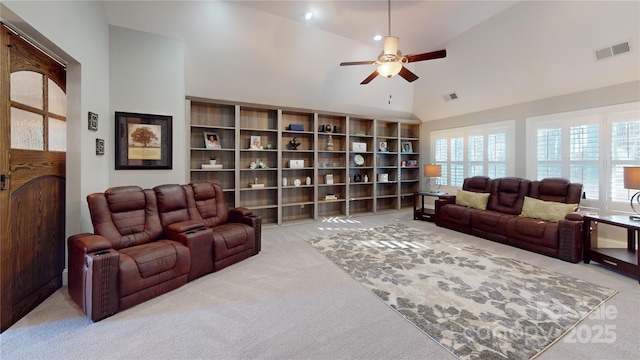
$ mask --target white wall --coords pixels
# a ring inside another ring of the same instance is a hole
[[[339,62],[376,59],[381,50],[303,24],[229,2],[152,2],[127,1],[123,2],[105,2],[110,24],[184,39],[185,55],[186,95],[206,98],[290,107],[388,117],[413,118],[413,85],[398,77],[390,79],[378,78],[366,86],[358,84],[376,69],[372,66],[339,67]],[[389,105],[389,94],[393,97]],[[345,54],[352,54],[346,59]]]
[[[115,139],[115,111],[172,116],[172,154],[172,170],[115,170],[115,142],[112,140],[108,142],[106,150],[109,154],[109,186],[136,185],[146,188],[151,188],[157,185],[171,183],[187,183],[185,158],[188,147],[186,140],[187,125],[185,118],[184,53],[182,41],[164,36],[109,25],[109,46],[110,110],[108,116],[110,127],[109,139]]]

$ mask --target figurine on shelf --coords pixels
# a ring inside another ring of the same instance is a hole
[[[293,150],[297,150],[297,149],[301,144],[297,137],[293,137],[295,138],[291,139],[289,143]]]
[[[335,150],[334,149],[334,146],[333,139],[332,135],[328,135],[327,143],[326,146],[326,150],[331,151]]]

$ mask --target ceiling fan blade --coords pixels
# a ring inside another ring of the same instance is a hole
[[[435,51],[426,53],[411,55],[407,55],[406,57],[408,61],[406,62],[414,62],[442,58],[446,57],[446,50],[437,50],[439,51]]]
[[[418,79],[419,77],[409,70],[407,69],[403,66],[401,70],[399,71],[398,75],[399,75],[409,82],[412,82]]]
[[[377,62],[375,61],[357,61],[355,62],[342,62],[341,61],[340,66],[357,65],[369,65],[374,64]]]
[[[377,70],[372,73],[364,80],[359,84],[363,85],[367,84],[376,77],[378,76],[378,74]]]

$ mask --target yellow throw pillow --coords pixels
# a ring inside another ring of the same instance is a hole
[[[569,204],[549,201],[545,201],[525,196],[522,210],[520,215],[522,216],[544,220],[552,222],[557,222],[565,218],[566,215],[571,212],[576,210],[578,204]]]
[[[485,210],[487,205],[490,193],[480,193],[462,190],[457,190],[455,202],[458,205]]]

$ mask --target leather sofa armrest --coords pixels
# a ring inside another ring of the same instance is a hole
[[[106,250],[111,249],[112,245],[107,239],[102,236],[88,233],[83,233],[75,235],[68,238],[68,243],[69,253],[72,249],[80,251],[84,254]]]
[[[189,249],[190,257],[190,268],[188,278],[188,282],[203,275],[213,272],[213,243],[214,239],[213,230],[204,226],[201,222],[201,225],[183,232],[165,231],[168,239],[181,243]],[[183,226],[175,226],[178,228],[188,228],[185,223]],[[186,220],[184,223],[190,222]]]
[[[119,257],[119,253],[113,249],[111,243],[103,236],[87,233],[83,233],[68,237],[68,290],[72,299],[87,315],[93,321],[97,321],[118,311],[119,301],[117,290],[117,276]]]
[[[258,254],[261,250],[261,228],[262,220],[260,216],[254,215],[250,209],[240,207],[238,208],[233,208],[229,209],[229,222],[242,223],[253,227],[255,235],[255,239],[254,254],[252,255]]]
[[[229,217],[238,217],[240,218],[252,215],[252,211],[250,209],[242,207],[239,207],[235,208],[230,208],[229,211]],[[233,221],[236,222],[238,221]]]
[[[583,213],[582,213],[578,211],[568,213],[565,217],[565,220],[572,221],[578,221],[582,222],[583,220]]]
[[[449,204],[455,204],[455,200],[456,196],[447,194],[446,195],[442,195],[438,198],[435,200],[434,205],[435,208],[434,213],[434,221],[436,225],[441,226],[440,215],[442,205],[443,206]]]
[[[197,220],[188,220],[184,221],[178,222],[168,225],[164,230],[168,233],[183,233],[201,228],[205,226],[204,222]]]
[[[453,204],[455,203],[456,195],[452,194],[447,194],[443,195],[440,195],[436,201],[441,200],[439,201],[444,201],[445,203],[449,203]]]
[[[563,220],[558,221],[558,258],[574,263],[581,261],[583,256],[583,227],[582,214],[575,212],[571,212]]]

